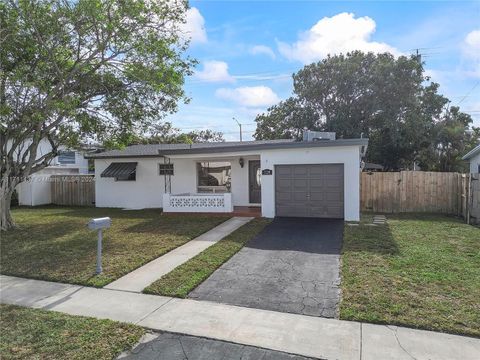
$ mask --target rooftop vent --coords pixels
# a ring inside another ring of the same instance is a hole
[[[311,142],[312,141],[316,141],[335,140],[336,138],[336,133],[334,132],[320,132],[316,131],[304,130],[303,135],[303,141]]]

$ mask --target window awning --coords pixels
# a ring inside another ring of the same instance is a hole
[[[112,163],[101,173],[101,177],[126,178],[128,178],[128,177],[136,172],[137,162],[113,162],[115,163]]]

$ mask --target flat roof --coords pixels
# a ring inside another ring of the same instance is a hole
[[[366,146],[369,140],[364,138],[362,139],[340,139],[336,140],[306,141],[296,141],[292,139],[266,140],[235,142],[220,142],[206,143],[184,144],[160,144],[138,145],[132,145],[120,150],[112,150],[99,153],[94,153],[86,154],[85,157],[94,159],[111,158],[155,157],[162,157],[168,155],[216,153],[245,151],[260,150],[287,149],[344,146]]]

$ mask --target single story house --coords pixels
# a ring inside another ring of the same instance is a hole
[[[360,219],[360,165],[368,144],[368,139],[326,139],[320,134],[303,141],[279,140],[186,144],[133,145],[121,150],[115,150],[86,155],[95,161],[96,207],[145,208],[162,208],[166,212],[232,212],[235,207],[257,207],[264,217],[286,216],[334,218],[356,221]]]
[[[461,158],[464,160],[468,160],[470,167],[470,173],[480,173],[480,144],[473,149]]]

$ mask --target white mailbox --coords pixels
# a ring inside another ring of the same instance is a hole
[[[102,217],[104,218],[99,218],[91,219],[88,224],[88,228],[91,230],[98,230],[108,228],[111,226],[111,218],[107,217]]]
[[[99,274],[103,272],[102,265],[102,245],[103,235],[102,230],[111,227],[111,219],[108,217],[101,218],[91,219],[88,224],[88,228],[91,230],[98,230],[97,251],[97,256],[96,273]]]

